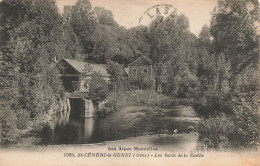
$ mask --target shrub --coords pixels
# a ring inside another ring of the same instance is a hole
[[[106,102],[104,106],[108,108],[110,108],[116,111],[117,109],[117,107],[113,99],[112,101],[108,101],[107,104]]]
[[[6,143],[15,141],[15,137],[13,135],[15,131],[17,128],[17,119],[16,115],[14,111],[9,109],[10,108],[1,108],[0,111],[0,118],[1,134],[0,132],[1,143]]]
[[[232,104],[221,99],[219,97],[213,96],[214,97],[202,98],[202,99],[197,101],[194,106],[195,111],[199,116],[204,117],[208,117],[214,115],[219,115],[223,113],[230,115],[233,113],[232,106]]]
[[[226,115],[222,113],[222,114],[219,115],[214,117],[210,117],[206,119],[202,118],[198,126],[199,138],[198,138],[200,143],[208,150],[221,150],[225,149],[230,146],[230,140],[234,132],[234,123],[231,117]]]
[[[114,111],[112,108],[105,107],[100,109],[95,113],[95,116],[100,117],[106,117],[106,116]]]
[[[39,132],[41,131],[43,127],[50,118],[49,119],[48,115],[41,113],[37,114],[33,119],[33,132]]]
[[[103,78],[101,74],[99,73],[93,73],[89,82],[89,95],[90,99],[94,102],[94,104],[98,102],[106,99],[106,96],[108,92],[108,86],[106,82]]]
[[[16,111],[17,117],[17,128],[20,129],[26,129],[28,126],[28,122],[30,117],[30,113],[26,110],[24,109],[20,109],[22,110],[18,110]]]
[[[251,100],[249,101],[239,101],[235,103],[233,108],[235,116],[234,117],[234,122],[236,127],[235,130],[236,133],[233,138],[233,141],[236,145],[237,146],[245,148],[250,148],[257,149],[259,146],[259,127],[260,129],[259,122],[259,116],[258,107],[257,96],[253,97],[246,97]],[[256,101],[257,102],[252,102],[252,101]]]

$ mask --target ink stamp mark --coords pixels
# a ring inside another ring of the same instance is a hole
[[[176,8],[175,9],[172,5],[166,4],[160,4],[151,7],[147,9],[144,13],[139,19],[139,25],[143,25],[147,26],[148,25],[158,16],[163,16],[163,18],[165,18],[171,15],[172,16],[174,17],[175,16],[179,13]]]

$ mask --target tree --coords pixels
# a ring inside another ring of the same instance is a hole
[[[62,28],[63,30],[62,43],[65,51],[64,53],[64,57],[67,58],[81,60],[84,58],[81,55],[80,57],[80,53],[82,50],[80,46],[78,37],[77,36],[73,30],[73,29],[70,23],[69,18],[66,19],[66,15],[64,14],[63,16],[64,20]]]
[[[229,135],[228,139],[228,143],[236,146],[236,147],[257,149],[259,145],[259,80],[257,75],[259,68],[259,36],[256,32],[256,25],[259,15],[259,2],[256,0],[241,0],[237,1],[225,0],[219,0],[216,7],[213,12],[211,23],[210,32],[213,38],[212,45],[212,52],[211,52],[214,62],[211,68],[214,74],[213,89],[211,92],[211,97],[208,97],[204,106],[199,109],[204,111],[218,114],[214,117],[209,117],[210,120],[201,127],[204,128],[209,125],[209,122],[213,124],[209,130],[217,135],[221,135],[221,130],[219,126],[217,130],[213,128],[213,126],[218,126],[216,119],[217,120],[221,116],[220,113],[222,112],[230,114],[230,121],[224,122],[224,126],[229,126],[233,123],[235,127]],[[221,141],[221,138],[217,138],[217,141]]]
[[[0,68],[1,74],[1,93],[9,92],[2,96],[1,97],[1,110],[6,111],[10,109],[20,117],[21,113],[19,110],[25,112],[26,115],[30,114],[30,118],[33,118],[37,115],[46,114],[55,103],[57,97],[59,97],[62,92],[61,83],[53,61],[57,57],[64,55],[65,50],[63,46],[62,34],[63,30],[62,23],[62,18],[58,12],[58,9],[54,1],[50,0],[45,0],[29,1],[31,0],[17,1],[12,0],[10,1],[4,1],[0,2],[1,12],[0,22],[1,30],[1,52],[2,52]],[[26,126],[26,124],[20,122],[18,123]]]
[[[66,12],[65,16],[70,20],[71,27],[72,25],[73,30],[77,36],[84,53],[91,53],[93,50],[93,45],[91,41],[91,35],[95,29],[97,24],[97,21],[94,13],[92,10],[92,6],[89,0],[78,0],[75,5],[70,8],[68,7],[66,7]]]
[[[128,33],[128,40],[133,50],[132,50],[136,55],[134,56],[136,56],[140,54],[145,56],[149,57],[150,53],[149,34],[148,27],[144,26],[136,26],[138,27],[131,28],[129,29],[127,33]],[[133,57],[135,58],[137,57]]]
[[[97,103],[106,99],[106,96],[108,92],[108,87],[106,82],[103,78],[101,74],[94,72],[93,73],[89,82],[89,96],[91,100],[92,100],[94,104],[98,104]]]
[[[112,86],[111,89],[115,91],[113,92],[122,92],[128,89],[128,82],[126,74],[124,70],[123,65],[121,65],[112,61],[113,60],[108,60],[106,65],[107,67],[108,72],[110,75],[110,85]]]
[[[100,7],[96,7],[95,6],[94,11],[98,20],[99,24],[102,24],[112,26],[119,26],[115,20],[114,21],[114,17],[111,11],[109,10],[104,9],[106,8]]]
[[[179,87],[179,83],[177,78],[180,77],[181,79],[195,76],[197,65],[195,62],[196,57],[195,46],[196,36],[188,31],[189,23],[187,18],[183,15],[171,15],[166,18],[159,16],[153,21],[149,27],[150,54],[150,57],[153,62],[153,67],[155,74],[156,88],[157,92],[163,84],[163,91],[169,95],[175,96],[177,92]],[[181,68],[185,66],[185,73]]]
[[[222,54],[225,56],[225,60],[230,62],[231,68],[232,74],[231,72],[232,77],[230,77],[230,85],[232,91],[235,87],[235,83],[239,73],[249,66],[257,67],[259,60],[259,37],[256,33],[256,22],[258,21],[259,13],[259,2],[256,0],[251,0],[249,1],[245,0],[233,1],[223,0],[219,0],[216,8],[214,9],[212,18],[210,31],[213,38],[213,50],[216,55]]]
[[[212,47],[211,43],[211,39],[210,28],[206,25],[204,25],[199,35],[199,37],[196,42],[197,51],[197,55],[198,55],[196,60],[198,64],[197,70],[196,74],[199,80],[200,85],[198,98],[203,98],[207,96],[205,95],[216,94],[216,90],[214,93],[214,84],[216,81],[217,74],[215,60],[213,54],[212,56],[211,47]]]

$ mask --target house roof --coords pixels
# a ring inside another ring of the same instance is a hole
[[[152,60],[151,60],[148,58],[144,56],[142,56],[140,57],[129,64],[128,66],[135,66],[148,65],[152,65]]]
[[[64,62],[65,61],[69,64],[76,70],[80,73],[82,73],[85,67],[85,65],[88,63],[84,62],[70,59],[67,59],[63,58]],[[108,70],[107,72],[107,67],[103,64],[89,64],[92,70],[95,72],[102,74],[102,76],[107,77],[109,77]]]

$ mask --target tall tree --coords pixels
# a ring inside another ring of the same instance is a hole
[[[197,71],[197,76],[199,80],[200,84],[200,97],[204,97],[207,93],[213,93],[215,80],[216,78],[215,62],[214,58],[211,53],[211,39],[210,28],[206,25],[204,25],[199,35],[199,37],[196,42],[197,52],[197,58],[196,60],[198,64]]]
[[[216,55],[222,54],[225,56],[225,60],[229,62],[231,66],[232,76],[230,79],[230,84],[232,90],[236,87],[234,83],[237,78],[238,74],[248,67],[256,67],[259,62],[259,37],[256,33],[256,23],[259,17],[259,2],[256,0],[241,0],[237,1],[229,0],[219,0],[216,8],[214,9],[212,18],[210,31],[213,38],[213,50]]]
[[[55,1],[49,0],[39,0],[35,1],[26,0],[22,1],[2,1],[0,5],[5,9],[1,18],[1,25],[2,29],[1,34],[4,34],[1,48],[3,48],[3,53],[1,67],[1,82],[11,81],[11,84],[7,84],[2,88],[11,88],[12,90],[17,89],[15,93],[10,95],[17,100],[15,105],[17,105],[11,109],[20,108],[25,109],[33,115],[47,111],[51,106],[60,88],[58,75],[54,67],[53,61],[55,56],[61,56],[65,51],[62,42],[62,19],[58,11]],[[19,93],[18,98],[16,98],[16,93]],[[14,86],[7,87],[12,84]]]
[[[149,27],[150,52],[150,57],[154,63],[153,65],[155,73],[156,89],[162,85],[164,85],[164,91],[174,96],[177,95],[179,84],[178,80],[183,80],[184,77],[191,79],[195,72],[194,53],[192,52],[195,47],[191,45],[197,40],[195,36],[189,32],[189,22],[187,18],[183,15],[171,15],[165,19],[162,17],[158,17],[153,21]],[[177,79],[178,76],[181,79]]]
[[[257,149],[259,142],[259,78],[259,36],[256,32],[256,27],[259,16],[259,2],[256,0],[239,0],[235,1],[231,0],[219,0],[216,7],[213,12],[211,23],[210,32],[213,38],[212,45],[212,52],[214,63],[212,66],[214,73],[215,80],[213,81],[215,89],[215,91],[211,91],[211,98],[208,98],[205,105],[208,109],[203,109],[209,111],[230,113],[231,117],[231,123],[234,123],[235,127],[232,135],[228,138],[230,143],[234,144],[238,147],[248,147]],[[225,126],[231,125],[229,121]],[[216,134],[220,135],[219,130]]]
[[[71,7],[71,9],[67,7],[66,10],[66,17],[68,17],[70,21],[72,27],[75,33],[78,37],[80,42],[81,47],[83,48],[83,52],[86,53],[91,53],[93,50],[93,45],[91,41],[91,35],[95,29],[95,28],[97,24],[97,19],[92,9],[92,6],[89,0],[78,0],[75,5]]]
[[[115,20],[114,21],[114,17],[111,11],[109,10],[104,9],[106,8],[100,7],[95,7],[94,10],[96,16],[99,23],[99,24],[103,24],[111,26],[119,26]]]

